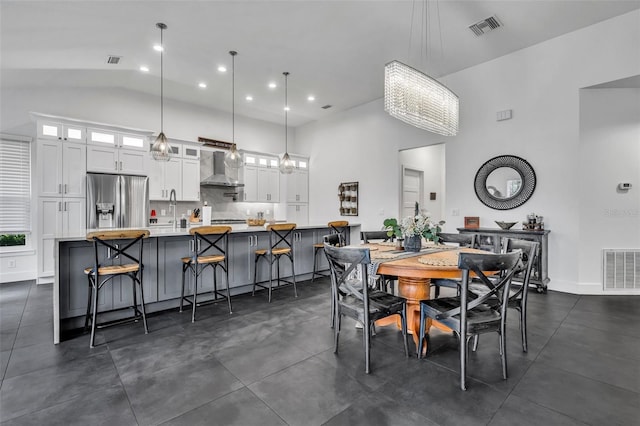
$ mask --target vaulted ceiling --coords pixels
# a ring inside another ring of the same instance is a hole
[[[230,50],[236,50],[236,113],[278,123],[282,121],[284,99],[282,71],[289,71],[289,125],[300,125],[381,97],[383,93],[384,64],[396,58],[437,78],[639,8],[640,0],[584,0],[432,1],[389,0],[331,1],[292,0],[174,1],[56,1],[1,0],[0,8],[0,87],[38,86],[122,88],[155,95],[160,91],[160,55],[151,47],[161,40],[157,22],[166,23],[164,65],[165,97],[221,110],[231,111]],[[503,26],[478,37],[467,27],[494,15]],[[109,55],[122,57],[117,65],[106,63]],[[271,80],[279,85],[274,90],[266,87]],[[217,71],[218,65],[227,65],[227,73]],[[141,64],[149,67],[149,73],[139,71]],[[198,88],[200,81],[208,84],[206,89]],[[309,95],[315,95],[315,101],[307,101]],[[254,101],[244,100],[250,93]]]

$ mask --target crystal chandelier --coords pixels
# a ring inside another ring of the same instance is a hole
[[[161,37],[160,49],[161,61],[161,131],[151,147],[151,153],[154,159],[158,161],[169,161],[170,159],[171,148],[167,139],[163,131],[163,65],[163,54],[164,50],[163,37],[163,31],[168,27],[163,23],[157,23],[156,27],[160,29]]]
[[[238,168],[242,166],[242,156],[238,151],[235,142],[235,57],[238,53],[235,51],[230,51],[229,53],[232,57],[232,145],[229,151],[225,152],[224,161],[225,165],[230,168]]]
[[[459,123],[459,101],[458,96],[445,86],[433,78],[420,71],[401,62],[394,60],[385,65],[384,109],[393,117],[419,128],[445,136],[453,136],[457,134]],[[423,47],[429,45],[428,34],[425,27],[429,21],[429,1],[422,0],[422,15],[420,20],[422,27],[420,33],[421,54],[423,59],[428,57],[427,50]],[[414,15],[418,2],[414,0],[411,22],[410,37],[410,51],[413,32]],[[438,14],[438,29],[441,29]],[[426,34],[427,40],[422,37]],[[440,34],[440,41],[442,44],[442,38]]]
[[[285,105],[284,109],[285,113],[285,152],[280,162],[279,169],[282,174],[292,174],[295,168],[295,164],[289,156],[288,151],[288,124],[287,120],[288,112],[289,108],[287,98],[288,100],[288,90],[287,81],[289,72],[282,72],[285,77]]]
[[[436,80],[417,70],[398,61],[393,61],[385,64],[385,81],[384,104],[385,111],[394,117],[416,127],[445,136],[455,136],[458,131],[459,100],[457,95]]]

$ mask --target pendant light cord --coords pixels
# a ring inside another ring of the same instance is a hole
[[[164,24],[161,25],[159,24],[157,25],[160,27],[161,33],[161,51],[160,49],[161,57],[161,133],[165,133],[163,131],[163,118],[164,114],[163,99],[163,80],[164,82],[163,75],[163,57],[164,49],[163,38]]]
[[[237,55],[237,52],[233,51],[228,52],[232,55],[232,144],[235,144],[235,55]]]
[[[288,82],[287,84],[289,72],[284,72],[285,80],[285,153],[289,154],[288,153]]]

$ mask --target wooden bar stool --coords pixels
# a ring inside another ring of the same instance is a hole
[[[332,221],[327,224],[331,233],[338,234],[340,241],[339,246],[346,246],[346,236],[349,224],[349,221]],[[324,246],[324,242],[314,244],[314,263],[312,277],[312,283],[316,276],[326,277],[329,276],[329,270],[323,271],[318,271],[317,269],[318,265],[317,256],[320,251],[323,251]]]
[[[89,321],[91,324],[90,349],[95,346],[95,329],[143,319],[145,334],[148,333],[145,308],[143,285],[143,265],[142,261],[143,249],[143,240],[149,236],[149,230],[106,230],[89,232],[85,240],[93,242],[95,257],[94,265],[83,269],[88,278],[88,296],[87,311],[85,321],[85,329],[89,329]],[[135,311],[133,317],[110,321],[97,324],[97,308],[100,289],[106,284],[111,283],[114,277],[127,276],[132,279],[133,300],[131,308]],[[136,284],[139,288],[141,308],[138,310]]]
[[[229,287],[228,264],[228,259],[226,255],[228,252],[228,236],[232,229],[230,226],[202,226],[191,228],[189,232],[193,237],[192,256],[181,258],[183,264],[182,273],[182,284],[180,304],[180,312],[183,312],[183,302],[186,301],[192,305],[192,322],[195,322],[195,318],[196,306],[198,306],[219,301],[222,298],[226,298],[230,315],[232,310]],[[197,302],[198,290],[198,281],[200,276],[207,267],[211,267],[213,278],[213,289],[212,293],[215,298],[202,302]],[[185,274],[189,270],[194,276],[193,291],[191,298],[185,295]],[[218,290],[217,283],[217,269],[220,268],[225,277],[226,291]]]
[[[297,293],[295,273],[293,243],[293,232],[296,228],[296,223],[285,223],[283,224],[274,224],[268,225],[267,230],[269,233],[269,249],[259,249],[255,251],[254,276],[254,281],[252,295],[255,295],[255,290],[256,286],[266,289],[268,289],[269,303],[271,303],[273,286],[272,284],[273,270],[274,263],[276,264],[277,276],[275,290],[281,287],[280,283],[292,284],[294,288],[294,294],[297,298]],[[257,282],[257,276],[258,262],[262,259],[269,261],[269,273],[268,286]],[[280,258],[283,256],[288,257],[291,263],[292,273],[292,281],[283,280],[280,276]]]

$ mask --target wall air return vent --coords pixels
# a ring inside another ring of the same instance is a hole
[[[610,290],[617,290],[640,289],[640,249],[603,249],[603,287],[605,291]]]
[[[502,25],[495,16],[492,16],[469,26],[469,28],[476,36],[480,36],[485,34],[489,32],[502,26]]]
[[[122,57],[110,55],[107,59],[107,64],[119,64],[120,61]]]

